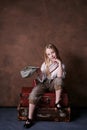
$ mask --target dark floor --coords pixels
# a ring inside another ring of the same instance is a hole
[[[54,130],[87,130],[87,108],[72,108],[72,113],[71,111],[72,115],[71,113],[72,116],[70,117],[72,117],[70,122],[56,122],[40,121],[36,122],[30,129],[31,130],[48,130],[48,129],[52,130],[56,129]],[[25,128],[23,127],[24,121],[19,121],[17,118],[17,109],[15,108],[0,108],[0,130],[24,130]]]

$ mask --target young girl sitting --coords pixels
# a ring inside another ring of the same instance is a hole
[[[38,76],[37,78],[39,82],[38,83],[36,86],[36,87],[33,88],[31,94],[30,92],[29,101],[29,112],[28,117],[24,125],[25,128],[30,128],[33,124],[33,114],[38,101],[39,101],[39,99],[46,91],[47,90],[51,91],[55,91],[55,106],[57,109],[61,109],[62,107],[60,103],[61,91],[62,91],[63,79],[63,71],[61,58],[60,58],[58,50],[55,45],[51,44],[47,44],[49,45],[46,45],[44,52],[44,61],[42,65],[41,64],[41,69],[39,73],[38,72]]]

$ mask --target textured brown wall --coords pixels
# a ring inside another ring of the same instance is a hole
[[[87,68],[86,70],[87,64],[87,1],[85,0],[49,0],[4,0],[1,2],[0,0],[0,106],[16,106],[18,103],[19,94],[22,87],[23,86],[27,86],[31,87],[32,86],[32,82],[35,75],[30,78],[24,79],[21,78],[20,73],[19,73],[22,68],[28,65],[31,65],[40,66],[43,61],[43,49],[45,44],[49,42],[51,42],[55,44],[59,49],[61,56],[63,60],[66,65],[67,75],[65,82],[65,86],[69,94],[70,98],[71,104],[75,106],[87,106],[87,82],[86,78],[87,76]]]

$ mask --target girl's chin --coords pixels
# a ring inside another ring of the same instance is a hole
[[[55,62],[55,59],[51,59],[52,62]]]

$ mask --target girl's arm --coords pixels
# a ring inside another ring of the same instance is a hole
[[[59,66],[58,67],[57,77],[62,77],[63,72],[62,68],[62,64],[60,60],[56,59],[55,61],[57,62]]]

